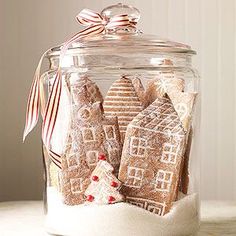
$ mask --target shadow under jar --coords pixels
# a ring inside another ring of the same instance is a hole
[[[46,226],[49,233],[62,235],[154,235],[192,235],[197,232],[199,225],[199,161],[200,157],[199,142],[200,101],[199,92],[199,77],[191,62],[192,57],[195,53],[189,46],[179,43],[160,39],[152,35],[146,35],[137,30],[123,29],[122,30],[86,38],[72,45],[67,51],[61,63],[62,79],[62,86],[59,110],[51,142],[51,149],[62,154],[61,158],[62,164],[60,169],[53,163],[44,146],[44,155],[46,179],[45,203],[46,209]],[[95,204],[97,195],[102,199],[109,197],[110,191],[109,187],[105,185],[95,190],[96,196],[88,195],[86,191],[93,181],[93,172],[101,158],[105,157],[107,161],[114,169],[112,174],[122,183],[116,190],[123,198],[118,202],[108,200],[102,204]],[[40,102],[45,103],[49,96],[59,63],[60,48],[56,47],[47,53],[51,68],[41,76],[41,87],[45,95]],[[106,9],[101,13],[111,18],[107,9],[112,9],[114,15],[121,5],[117,5]],[[139,19],[139,12],[133,7],[131,13]]]

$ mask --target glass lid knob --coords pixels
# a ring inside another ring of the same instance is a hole
[[[129,5],[125,5],[121,3],[119,3],[115,5],[112,5],[102,10],[101,14],[107,19],[109,20],[111,18],[116,15],[120,15],[124,14],[128,15],[130,21],[134,23],[137,23],[140,18],[140,13],[138,9],[134,7]]]

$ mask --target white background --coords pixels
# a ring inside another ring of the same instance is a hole
[[[199,70],[202,77],[202,141],[201,172],[202,177],[201,186],[202,199],[236,200],[236,192],[235,117],[235,98],[236,34],[236,0],[141,0],[124,2],[133,5],[140,9],[142,16],[139,26],[146,33],[155,34],[189,44],[199,53],[194,60],[195,67]],[[24,126],[24,116],[28,92],[36,66],[41,54],[47,49],[62,42],[71,35],[81,29],[73,17],[84,7],[99,11],[104,7],[118,2],[114,1],[84,0],[0,0],[0,113],[0,201],[22,199],[41,199],[43,183],[42,179],[43,173],[40,142],[40,130],[38,127],[22,146],[22,134]]]

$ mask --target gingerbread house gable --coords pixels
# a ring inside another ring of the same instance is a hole
[[[173,135],[181,137],[181,136],[185,136],[185,132],[182,125],[179,117],[169,97],[166,95],[165,97],[156,99],[155,101],[142,112],[137,115],[134,119],[130,125],[130,126],[139,128],[148,131],[156,133],[162,133],[165,135],[169,135],[173,136]]]
[[[121,135],[121,138],[122,142],[123,142],[128,124],[132,121],[135,116],[137,115],[143,110],[144,106],[137,93],[132,82],[132,80],[124,76],[114,82],[107,93],[107,96],[105,97],[104,104],[104,110],[105,114],[108,118],[117,117],[118,117],[118,122]]]
[[[133,120],[128,127],[123,149],[119,174],[119,178],[124,184],[122,189],[128,200],[132,198],[132,205],[136,202],[144,208],[147,209],[149,205],[153,206],[153,211],[157,212],[161,215],[169,211],[172,203],[176,197],[178,181],[180,172],[181,162],[184,150],[185,134],[179,118],[168,96],[164,98],[159,98]],[[161,210],[154,210],[155,206]],[[159,205],[166,206],[160,208]]]
[[[69,88],[71,92],[72,98],[72,103],[79,106],[89,102],[93,103],[98,102],[103,102],[103,97],[96,83],[91,80],[86,76],[81,76],[77,73],[71,73],[69,76],[68,80],[69,82]]]
[[[80,114],[77,122],[77,126],[73,127],[72,132],[76,141],[74,142],[75,150],[80,158],[84,155],[89,168],[94,169],[97,163],[99,154],[105,154],[110,164],[114,166],[116,174],[118,171],[120,160],[121,152],[120,135],[119,131],[117,118],[115,117],[109,119],[104,116],[102,112],[101,104],[94,103],[94,104],[84,106],[80,109],[78,113],[82,110],[82,114],[86,110],[87,115],[85,119],[82,119]]]

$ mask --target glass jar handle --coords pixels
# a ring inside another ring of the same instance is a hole
[[[140,18],[140,11],[136,8],[132,6],[128,5],[125,5],[121,3],[117,3],[119,4],[109,6],[102,10],[101,15],[108,21],[115,16],[120,15],[127,15],[129,19],[130,22],[135,26],[138,22]],[[141,33],[141,31],[136,29],[136,27],[128,27],[124,27],[121,31],[120,27],[115,33],[137,33],[137,32]]]

